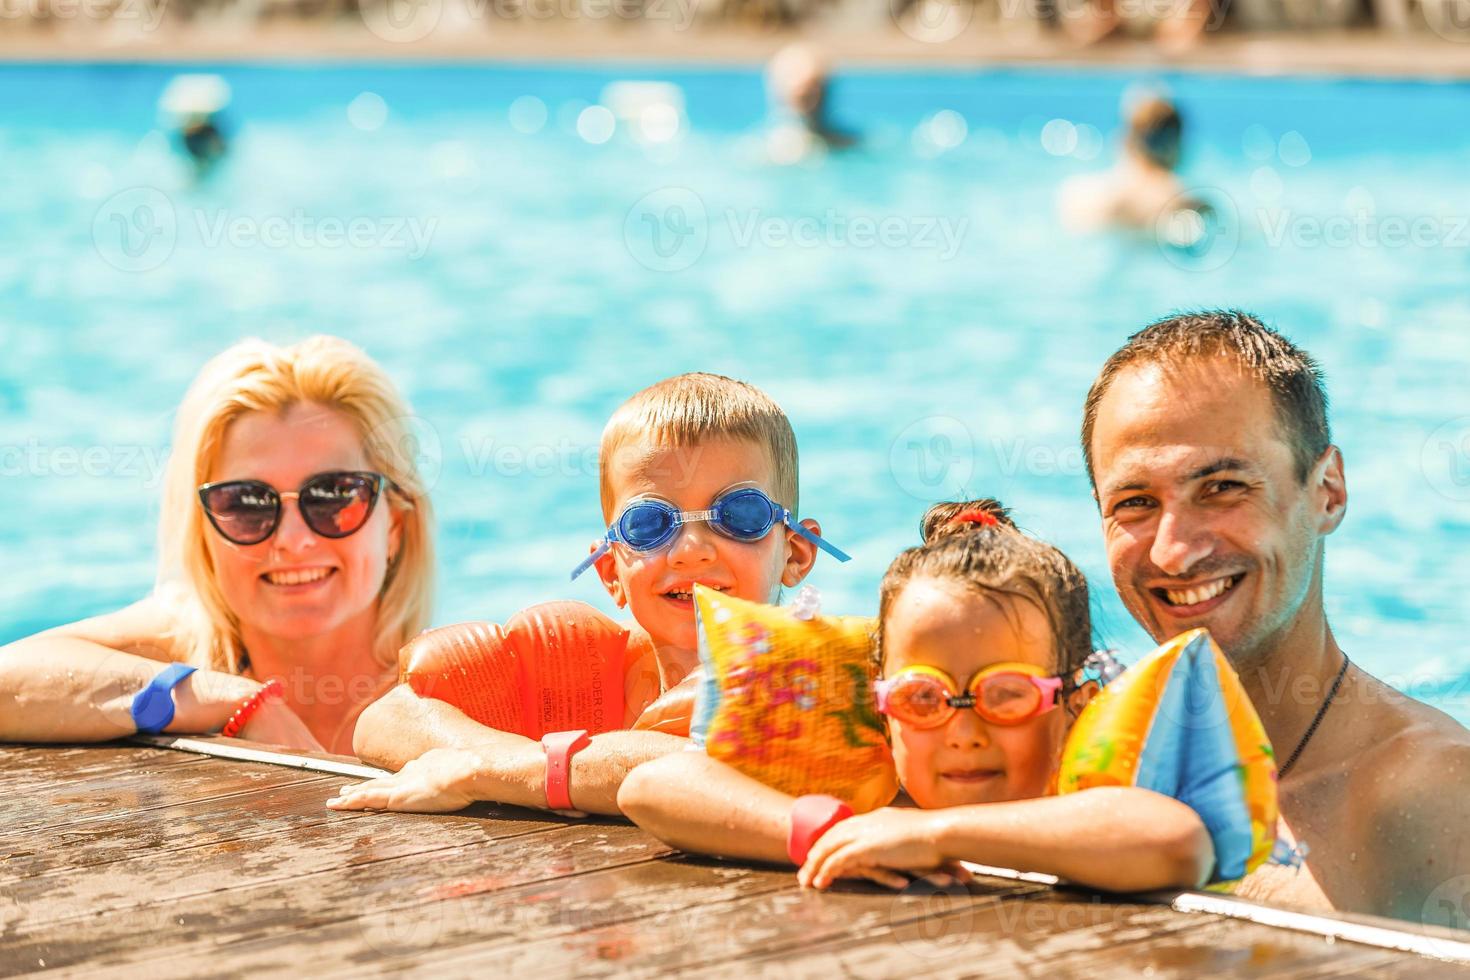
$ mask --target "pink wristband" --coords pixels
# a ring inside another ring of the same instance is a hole
[[[787,853],[792,862],[799,867],[805,864],[810,848],[829,830],[839,822],[854,815],[850,806],[841,800],[828,795],[805,795],[795,800],[790,813],[790,827],[787,843]]]
[[[548,810],[573,810],[569,792],[569,769],[571,757],[591,743],[587,729],[544,734],[541,744],[546,754],[546,782],[545,787]]]

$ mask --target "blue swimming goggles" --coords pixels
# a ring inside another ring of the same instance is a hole
[[[799,524],[788,509],[776,503],[759,488],[741,487],[726,492],[716,498],[708,511],[681,511],[666,501],[651,497],[635,499],[625,506],[609,527],[599,547],[572,571],[571,580],[575,579],[609,551],[613,543],[619,542],[638,552],[656,551],[672,542],[681,525],[703,521],[709,522],[716,531],[734,540],[750,542],[762,539],[778,521],[801,535],[844,563],[851,557]]]

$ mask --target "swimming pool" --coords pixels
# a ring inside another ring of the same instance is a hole
[[[683,67],[18,65],[0,67],[1,214],[0,319],[0,641],[139,598],[152,583],[158,478],[173,408],[203,360],[243,334],[284,341],[322,330],[354,339],[389,367],[419,412],[422,458],[433,479],[442,537],[438,622],[505,616],[528,601],[567,595],[611,608],[590,576],[568,586],[565,575],[600,529],[594,452],[602,421],[627,393],[666,374],[704,368],[752,380],[789,410],[802,447],[802,506],[855,561],[819,565],[813,578],[834,610],[871,611],[887,560],[913,541],[926,503],[963,492],[1001,496],[1029,528],[1063,546],[1093,578],[1102,636],[1135,656],[1149,645],[1112,593],[1077,441],[1080,402],[1100,362],[1136,327],[1172,309],[1233,304],[1259,312],[1317,355],[1326,367],[1353,498],[1347,523],[1328,545],[1328,613],[1345,649],[1365,667],[1470,722],[1470,610],[1470,233],[1464,169],[1470,146],[1470,86],[1342,79],[1295,80],[1048,70],[868,71],[841,74],[832,91],[836,118],[863,135],[863,149],[810,166],[772,167],[761,156],[763,95],[758,71]],[[1187,174],[1233,208],[1237,221],[1199,255],[1166,255],[1148,244],[1067,237],[1053,215],[1056,182],[1110,162],[1120,95],[1137,81],[1166,82],[1187,115]],[[234,88],[232,159],[209,182],[191,186],[156,127],[155,101],[170,77],[183,70],[220,71]],[[620,77],[677,82],[687,110],[618,123],[596,104]]]

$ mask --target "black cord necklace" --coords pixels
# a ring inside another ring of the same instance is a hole
[[[1349,659],[1344,652],[1343,662],[1332,685],[1303,737],[1287,760],[1278,770],[1278,779],[1284,777],[1297,760],[1317,729],[1335,698],[1349,665]]]

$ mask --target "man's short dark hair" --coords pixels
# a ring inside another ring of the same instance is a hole
[[[1250,314],[1238,310],[1186,312],[1156,321],[1129,337],[1126,343],[1105,362],[1085,401],[1081,443],[1090,483],[1096,489],[1091,443],[1099,403],[1118,375],[1126,368],[1151,363],[1176,363],[1192,357],[1231,356],[1271,393],[1282,428],[1292,448],[1297,478],[1304,484],[1312,466],[1331,444],[1324,376],[1316,359]]]

